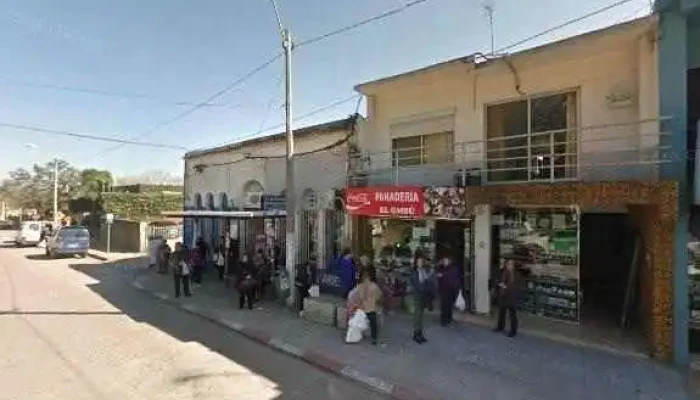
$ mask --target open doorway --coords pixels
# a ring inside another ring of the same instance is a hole
[[[636,287],[634,282],[630,282],[630,274],[634,274],[635,250],[638,238],[627,214],[609,213],[584,213],[581,218],[580,261],[580,282],[582,295],[581,314],[583,324],[587,326],[597,326],[604,329],[613,329],[620,328],[625,312],[630,322],[635,320],[638,301],[631,296],[626,305],[626,297],[630,288]]]

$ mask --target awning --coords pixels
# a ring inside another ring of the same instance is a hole
[[[165,217],[177,217],[200,218],[220,218],[241,219],[264,218],[281,218],[286,217],[286,211],[284,210],[245,211],[223,211],[201,210],[188,210],[184,211],[168,211],[160,213]]]

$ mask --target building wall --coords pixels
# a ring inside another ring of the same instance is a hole
[[[475,68],[473,64],[455,62],[436,68],[361,87],[361,91],[368,94],[368,128],[361,133],[359,143],[362,149],[371,153],[386,152],[387,156],[383,158],[386,167],[390,166],[391,128],[394,124],[453,114],[455,143],[471,143],[456,149],[458,161],[479,165],[483,159],[483,148],[479,142],[486,138],[485,107],[490,104],[520,99],[527,95],[536,95],[562,91],[578,90],[579,126],[586,127],[638,121],[642,117],[656,118],[658,114],[656,72],[655,23],[652,19],[613,30],[609,33],[585,36],[562,43],[551,45],[513,56],[510,60],[513,70],[504,60],[481,64]],[[638,133],[640,126],[582,130],[581,159],[615,147],[630,146],[637,138],[602,143],[598,138]],[[606,95],[632,93],[633,103],[624,107],[610,107],[606,100]],[[520,84],[520,93],[516,90],[514,69]]]
[[[256,180],[262,185],[266,193],[277,194],[285,189],[285,162],[286,144],[284,140],[258,143],[238,149],[205,154],[186,159],[185,166],[185,187],[186,195],[191,201],[198,192],[204,199],[207,193],[214,193],[216,206],[220,207],[219,194],[223,193],[238,206],[243,203],[244,187],[250,180]],[[345,182],[346,145],[333,149],[306,155],[299,155],[296,159],[296,184],[299,197],[307,187],[317,191],[343,186]],[[349,132],[342,130],[318,134],[309,134],[298,138],[295,142],[295,152],[299,154],[322,148],[344,139]],[[257,157],[276,157],[264,159],[245,159],[246,155]],[[202,164],[201,172],[195,167]]]

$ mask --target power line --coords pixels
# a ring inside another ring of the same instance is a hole
[[[27,82],[10,80],[4,77],[0,77],[5,83],[12,85],[51,90],[96,95],[98,96],[131,99],[152,100],[164,104],[175,106],[192,106],[198,104],[184,101],[168,101],[160,97],[138,93],[128,93],[108,91],[97,89],[61,85]],[[228,108],[232,105],[217,103],[205,103],[202,107],[211,107]]]
[[[560,24],[523,39],[504,47],[500,48],[489,55],[496,55],[533,40],[568,26],[604,12],[635,0],[621,0],[607,6],[600,8],[576,18],[572,19]]]
[[[279,93],[274,92],[270,98],[265,108],[263,118],[259,126],[258,134],[262,133],[265,124],[266,124],[275,102],[279,98]],[[281,84],[284,77],[284,72],[281,72],[278,79],[275,84],[275,89],[277,89]]]
[[[147,142],[136,141],[121,139],[113,137],[109,137],[93,135],[53,129],[39,127],[27,125],[10,123],[4,122],[0,122],[0,127],[6,127],[6,128],[51,134],[88,140],[109,142],[134,145],[157,148],[180,150],[186,150],[186,148],[180,146]]]
[[[304,40],[294,44],[295,48],[318,42],[330,37],[343,33],[402,12],[415,6],[430,0],[414,0],[400,6],[377,15],[340,28],[321,35]],[[195,112],[204,104],[208,103],[229,91],[265,68],[280,58],[283,54],[279,53],[244,76],[208,98],[208,99],[164,122],[138,136],[143,137],[163,128]],[[123,147],[125,145],[118,145],[98,153],[96,157],[100,156]],[[279,25],[281,22],[277,9],[275,9]],[[276,127],[263,130],[259,133],[272,129],[278,128]]]
[[[277,54],[228,85],[215,93],[211,95],[201,102],[196,104],[192,107],[187,109],[171,118],[160,123],[154,127],[138,135],[133,136],[132,138],[143,138],[163,128],[172,124],[177,121],[186,117],[200,109],[206,104],[211,102],[248,80],[281,58],[282,53]],[[93,156],[96,158],[118,149],[126,145],[128,143],[124,143],[104,150]]]
[[[394,8],[382,13],[362,20],[357,22],[334,30],[318,36],[303,40],[295,44],[295,47],[299,47],[318,42],[325,39],[357,28],[382,19],[398,14],[418,5],[431,0],[412,0],[398,7]]]
[[[362,97],[361,95],[355,93],[355,95],[333,102],[304,114],[293,119],[294,122],[298,122],[305,119],[344,104]],[[262,133],[279,129],[285,126],[284,122],[273,126],[267,127],[256,132],[236,137],[233,142],[234,143],[258,137]],[[208,147],[213,148],[223,146],[232,143],[232,141],[227,141]]]

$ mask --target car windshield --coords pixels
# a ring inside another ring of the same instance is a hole
[[[60,231],[59,232],[59,236],[65,238],[88,238],[89,236],[89,232],[85,229],[64,229]]]

